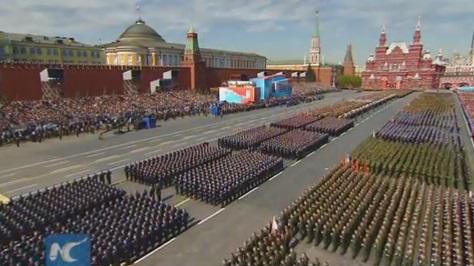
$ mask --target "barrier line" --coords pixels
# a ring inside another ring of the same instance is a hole
[[[178,207],[184,204],[190,200],[190,198],[188,198],[176,204],[174,207]]]
[[[240,200],[244,198],[259,188],[260,187],[255,187],[255,188],[246,193],[237,199]]]
[[[202,220],[197,224],[200,225],[204,223],[210,219],[214,217],[226,209],[224,208],[222,208],[212,214],[206,218]]]
[[[152,255],[156,252],[170,244],[175,240],[176,240],[176,237],[175,237],[171,239],[165,243],[149,253],[141,258],[134,262],[134,264],[136,264],[144,260]]]
[[[282,174],[283,174],[283,170],[282,172],[280,172],[272,177],[272,178],[269,179],[269,181],[271,181]]]
[[[291,167],[295,166],[301,162],[301,160],[299,160],[295,162],[289,167]]]

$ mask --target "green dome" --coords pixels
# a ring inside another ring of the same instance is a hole
[[[144,20],[138,19],[134,24],[130,26],[120,35],[119,40],[120,41],[132,41],[151,40],[161,42],[165,42],[165,40],[152,28],[145,24]]]

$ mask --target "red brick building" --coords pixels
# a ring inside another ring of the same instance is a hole
[[[423,50],[423,44],[421,38],[421,29],[420,20],[418,20],[412,43],[408,45],[404,42],[396,42],[388,45],[387,38],[387,34],[384,27],[380,35],[379,44],[375,51],[375,55],[370,55],[366,63],[366,69],[362,74],[362,87],[368,89],[396,89],[419,88],[423,89],[438,88],[441,76],[445,70],[444,66],[434,64],[429,51]]]

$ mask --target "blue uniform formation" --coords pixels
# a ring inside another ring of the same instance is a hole
[[[148,159],[125,166],[125,174],[127,179],[132,181],[149,185],[158,184],[162,187],[174,184],[174,178],[181,173],[195,167],[218,159],[230,153],[230,150],[224,149],[204,143],[192,146]]]
[[[218,160],[200,166],[189,170],[179,175],[176,179],[176,192],[190,197],[201,200],[214,205],[226,205],[265,181],[283,169],[283,160],[280,158],[269,156],[256,152],[242,151],[223,157]]]
[[[92,243],[92,265],[118,265],[123,262],[129,262],[135,259],[183,231],[187,226],[189,215],[185,211],[172,207],[157,200],[153,194],[146,193],[129,196],[122,190],[100,181],[99,175],[75,181],[15,199],[7,205],[0,205],[0,226],[2,233],[0,252],[0,265],[44,265],[45,258],[43,240],[45,236],[57,233],[84,233],[90,236]]]
[[[256,148],[264,141],[269,139],[280,135],[288,131],[286,129],[273,127],[272,127],[261,126],[259,127],[253,128],[246,130],[240,132],[236,134],[218,139],[218,144],[219,146],[238,150],[243,149],[251,149]]]
[[[328,135],[315,132],[308,131],[297,129],[263,142],[260,148],[261,152],[272,154],[286,158],[294,159],[301,158],[328,142]]]
[[[307,125],[303,128],[306,130],[323,133],[329,134],[331,136],[337,136],[346,131],[350,128],[354,126],[354,121],[350,119],[346,119],[333,117],[326,117],[322,119]]]

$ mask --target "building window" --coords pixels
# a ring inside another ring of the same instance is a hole
[[[84,49],[84,51],[82,51],[82,55],[83,57],[87,57],[87,53]]]
[[[47,55],[51,55],[52,53],[52,49],[51,48],[47,48]]]
[[[163,65],[168,65],[168,59],[167,55],[163,55]]]
[[[18,54],[18,49],[15,45],[15,47],[13,47],[13,54]]]
[[[76,55],[77,57],[81,57],[82,55],[81,51],[77,50],[79,51],[76,51]]]
[[[53,49],[53,54],[57,56],[58,54],[58,49]]]
[[[36,54],[41,55],[42,53],[42,49],[40,48],[36,48]]]
[[[128,65],[132,65],[132,55],[128,55]]]
[[[68,56],[68,52],[67,49],[64,49],[63,52],[63,56],[66,57]]]
[[[27,52],[26,48],[25,47],[21,47],[20,50],[21,54],[26,54]]]
[[[73,50],[68,50],[68,56],[73,57]]]
[[[35,53],[35,48],[30,47],[32,48],[29,49],[29,53],[32,55],[36,54]]]

